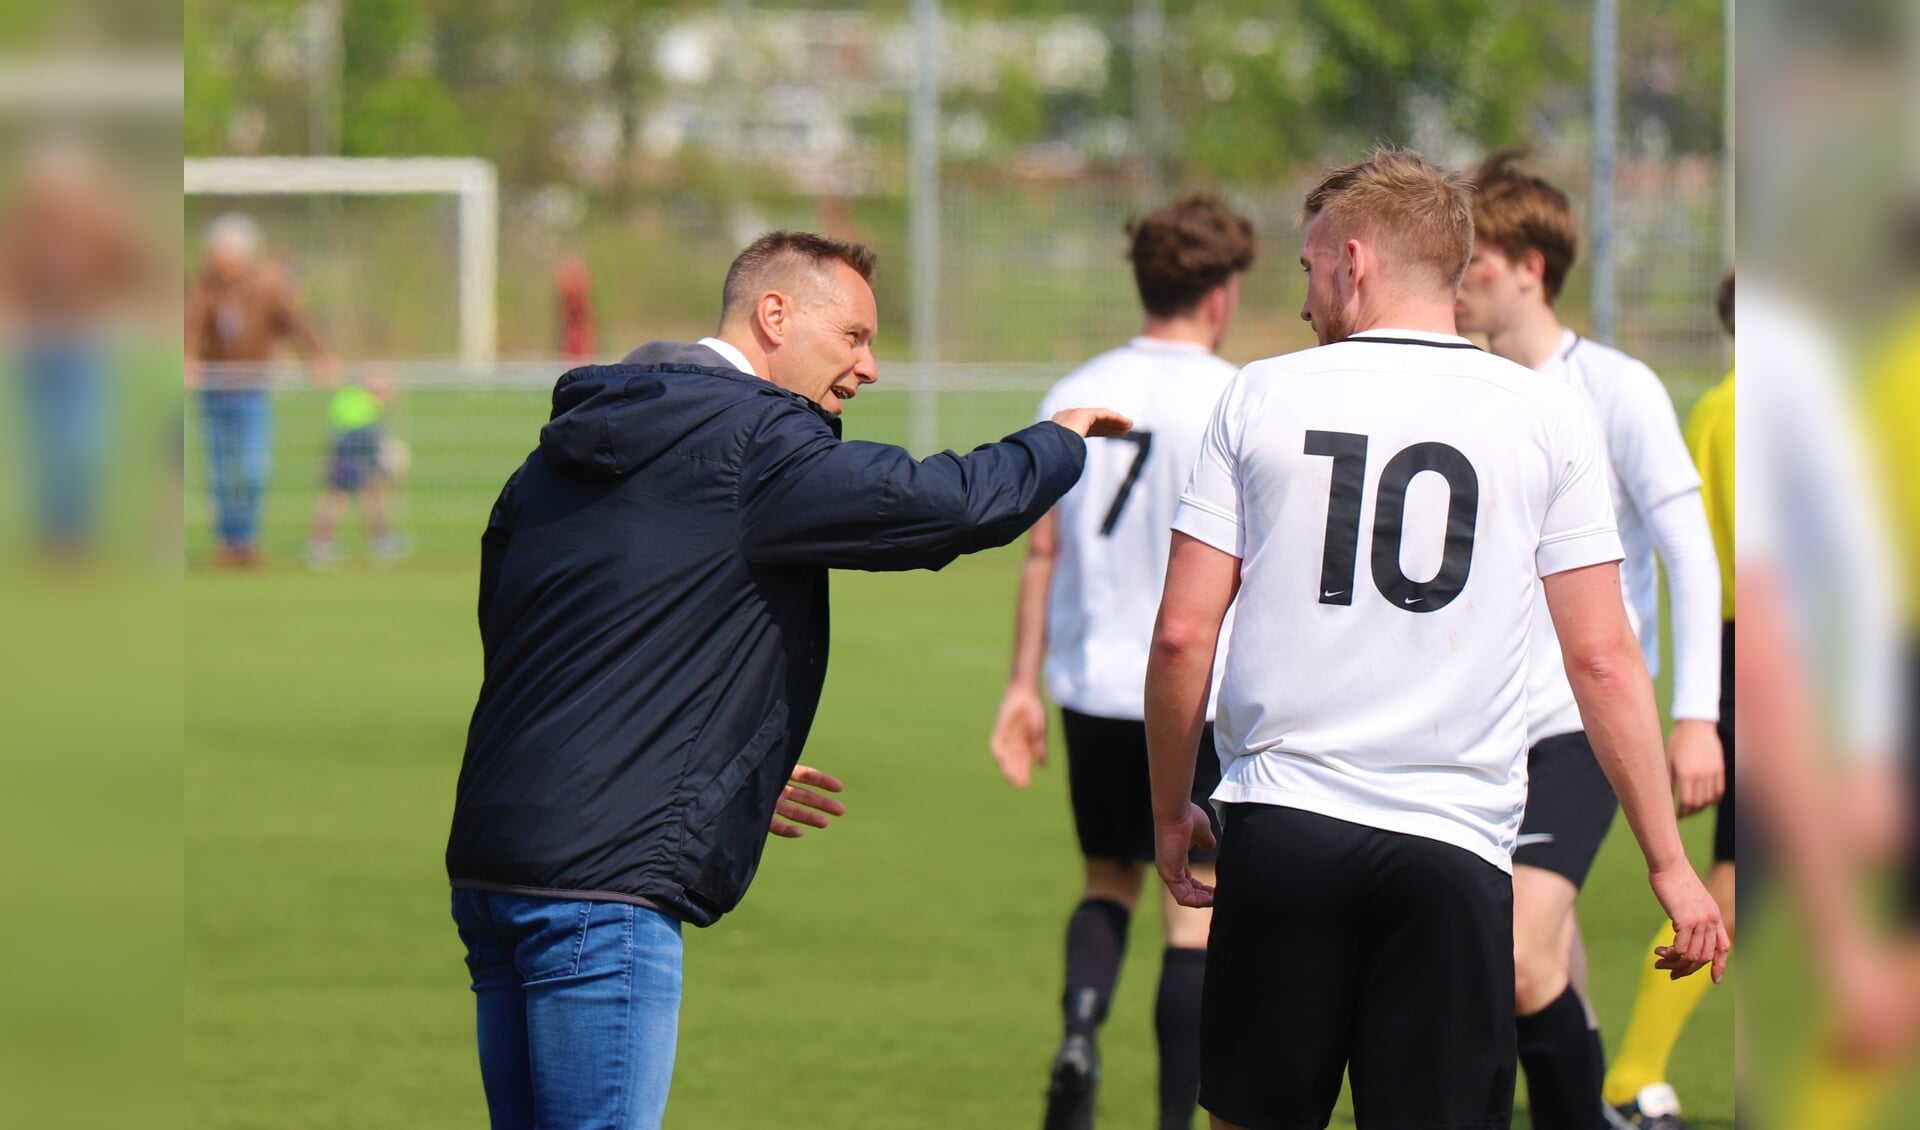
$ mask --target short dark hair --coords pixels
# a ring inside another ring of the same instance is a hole
[[[722,300],[722,320],[743,304],[750,303],[773,284],[784,279],[794,267],[818,269],[835,262],[845,263],[867,280],[871,279],[877,258],[873,249],[861,243],[836,239],[813,232],[777,230],[761,235],[740,252],[731,265],[724,282]]]
[[[1515,260],[1530,250],[1538,250],[1544,259],[1543,283],[1549,305],[1558,298],[1578,251],[1579,228],[1567,195],[1544,179],[1516,168],[1528,151],[1524,148],[1510,148],[1487,156],[1473,176],[1475,184],[1473,215],[1475,234]]]
[[[1256,253],[1256,237],[1251,221],[1230,208],[1220,196],[1194,192],[1128,222],[1129,253],[1142,304],[1151,316],[1168,317],[1189,313],[1209,292],[1250,267]]]
[[[1722,325],[1729,335],[1735,335],[1735,268],[1729,267],[1718,284],[1715,295],[1715,307]]]

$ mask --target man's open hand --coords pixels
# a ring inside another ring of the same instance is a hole
[[[807,766],[797,765],[783,790],[770,826],[770,834],[788,838],[799,838],[805,834],[805,827],[826,828],[832,818],[844,815],[846,810],[842,803],[813,789],[819,789],[829,793],[841,793],[844,786],[837,778]]]

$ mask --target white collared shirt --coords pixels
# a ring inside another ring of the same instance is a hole
[[[699,340],[696,344],[710,349],[717,353],[738,371],[751,375],[757,375],[742,352],[732,345],[716,337],[706,337]]]

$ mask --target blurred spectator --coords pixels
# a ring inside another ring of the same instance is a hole
[[[282,265],[261,261],[259,227],[244,214],[229,213],[218,218],[207,231],[205,263],[188,296],[185,340],[187,388],[200,390],[207,449],[207,468],[216,510],[218,544],[215,563],[226,568],[257,565],[259,517],[269,469],[272,431],[267,366],[279,341],[290,340],[314,368],[323,386],[337,378],[337,368],[306,316],[289,272]]]
[[[1736,412],[1735,374],[1732,370],[1696,402],[1686,427],[1686,441],[1701,478],[1701,494],[1720,573],[1722,644],[1718,729],[1726,785],[1717,802],[1708,888],[1720,910],[1730,938],[1737,943],[1736,868],[1736,804],[1734,675]],[[1618,1114],[1608,1124],[1658,1127],[1680,1124],[1680,1098],[1666,1078],[1670,1057],[1705,990],[1696,977],[1674,981],[1645,961],[1627,1029],[1603,1083],[1603,1101]],[[1729,268],[1716,291],[1715,304],[1722,325],[1731,336],[1735,329],[1735,274]],[[1671,944],[1672,929],[1664,924],[1657,928],[1652,948]],[[1676,802],[1682,789],[1676,773]]]
[[[1766,843],[1765,869],[1778,872],[1797,902],[1834,1015],[1832,1040],[1818,1051],[1788,1105],[1784,1126],[1836,1128],[1863,1126],[1888,1099],[1895,1065],[1911,1044],[1918,981],[1910,928],[1889,939],[1868,911],[1862,849],[1884,850],[1902,831],[1897,748],[1901,708],[1898,669],[1900,606],[1880,502],[1883,484],[1868,472],[1865,440],[1853,417],[1847,365],[1833,335],[1801,304],[1748,288],[1739,300],[1739,486],[1736,700],[1742,737],[1739,755]],[[1750,892],[1754,860],[1744,844],[1742,884]],[[1909,898],[1903,909],[1910,925],[1920,902]]]
[[[348,505],[357,500],[372,559],[384,563],[400,559],[407,550],[403,539],[390,528],[387,489],[391,472],[390,461],[382,458],[392,440],[383,427],[384,417],[394,398],[393,382],[383,373],[371,372],[359,384],[347,384],[333,392],[329,412],[332,435],[326,459],[325,486],[314,513],[306,557],[310,566],[321,570],[338,563],[338,553],[334,542],[335,530]]]
[[[595,328],[596,317],[592,303],[590,274],[586,262],[577,256],[568,256],[555,265],[554,278],[561,324],[560,353],[566,360],[576,362],[592,361],[596,351]]]
[[[105,179],[91,151],[74,138],[60,137],[44,141],[29,158],[20,191],[0,226],[0,305],[21,377],[38,538],[44,553],[59,561],[85,556],[94,541],[100,490],[108,448],[112,370],[107,335],[111,322],[142,284],[150,266],[129,210]]]

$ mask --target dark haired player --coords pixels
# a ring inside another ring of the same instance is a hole
[[[1127,436],[1090,444],[1082,480],[1032,532],[1018,600],[1014,667],[990,741],[994,756],[1011,784],[1024,788],[1047,754],[1041,675],[1061,708],[1074,819],[1085,867],[1085,888],[1067,926],[1064,1042],[1055,1057],[1044,1126],[1051,1130],[1091,1127],[1098,1070],[1096,1032],[1108,1013],[1132,917],[1154,854],[1142,703],[1147,651],[1165,572],[1172,518],[1212,407],[1236,370],[1215,354],[1237,308],[1241,279],[1256,253],[1253,226],[1216,197],[1202,194],[1179,199],[1129,224],[1129,254],[1146,317],[1140,336],[1088,362],[1054,386],[1040,409],[1043,419],[1059,406],[1092,398],[1130,416],[1135,425]],[[1164,897],[1165,946],[1155,1020],[1160,1056],[1160,1126],[1189,1127],[1199,1086],[1198,1010],[1211,912],[1179,906]],[[1194,797],[1209,793],[1218,775],[1209,735],[1200,745]],[[1210,872],[1211,852],[1196,852],[1193,863]]]

